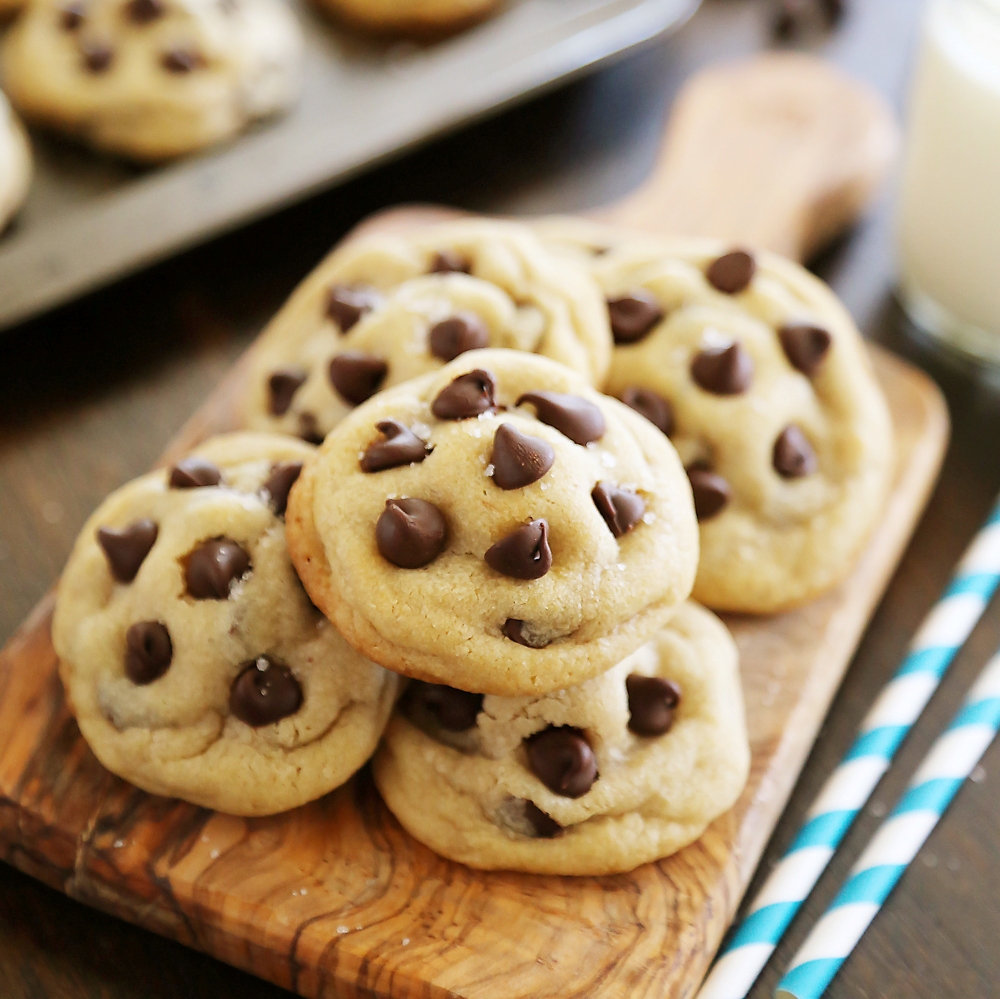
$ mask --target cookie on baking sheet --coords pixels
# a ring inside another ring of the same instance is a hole
[[[598,875],[623,872],[673,853],[698,838],[710,823],[734,804],[748,779],[749,755],[736,648],[723,623],[703,609],[689,602],[645,645],[607,673],[572,688],[539,697],[484,696],[418,682],[407,689],[373,764],[376,783],[389,808],[413,836],[443,856],[479,868],[567,875]]]
[[[549,359],[505,349],[466,353],[441,370],[382,393],[361,406],[333,430],[292,491],[288,514],[289,548],[306,590],[351,644],[368,657],[403,674],[479,692],[521,694],[560,689],[605,671],[648,639],[690,591],[697,562],[697,529],[688,481],[671,443],[635,411],[590,389],[582,378]]]
[[[193,151],[233,136],[253,120],[286,108],[296,97],[303,40],[296,20],[281,0],[31,0],[2,42],[2,80],[12,103],[29,119],[78,137],[99,148],[142,161],[157,161]]]
[[[804,603],[840,583],[848,574],[881,514],[896,465],[890,415],[856,326],[830,290],[801,266],[770,254],[730,250],[716,242],[690,239],[653,240],[557,218],[540,224],[551,243],[578,259],[588,258],[607,299],[616,345],[605,391],[626,401],[669,435],[690,474],[701,528],[701,560],[693,597],[714,609],[758,613],[776,612]]]
[[[11,109],[4,95],[0,92],[0,230],[3,229],[22,204],[27,193],[32,173],[32,159],[29,141],[21,123]]]
[[[247,407],[247,424],[254,428],[292,433],[317,442],[354,407],[377,391],[439,368],[460,354],[474,348],[501,347],[539,353],[564,363],[593,384],[605,378],[611,354],[611,337],[601,295],[585,267],[551,257],[527,227],[507,221],[472,219],[416,227],[408,231],[359,237],[338,248],[312,272],[270,324],[255,349]]]
[[[315,0],[319,6],[336,17],[364,30],[382,33],[428,36],[452,33],[486,17],[502,4],[503,0]]]
[[[301,805],[343,784],[367,759],[376,746],[394,700],[397,678],[357,654],[310,603],[295,574],[287,552],[283,514],[289,488],[313,448],[279,435],[235,434],[209,440],[176,465],[141,477],[111,495],[83,527],[60,584],[52,635],[69,701],[86,740],[105,767],[146,790],[238,815],[269,815]]]

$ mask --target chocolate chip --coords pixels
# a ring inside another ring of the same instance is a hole
[[[704,349],[695,356],[691,365],[691,374],[694,381],[704,390],[714,394],[723,395],[740,394],[748,389],[753,380],[754,366],[752,358],[737,340],[726,347],[711,347]]]
[[[606,422],[600,409],[593,403],[578,396],[546,391],[536,391],[523,394],[516,402],[517,407],[527,402],[535,406],[537,418],[542,422],[555,428],[577,444],[583,445],[601,439],[606,431]]]
[[[204,542],[190,553],[185,560],[185,578],[188,594],[196,599],[216,599],[223,600],[229,597],[231,585],[245,575],[251,564],[249,555],[238,543],[229,538],[219,537]]]
[[[722,476],[702,468],[689,468],[687,472],[692,489],[696,516],[699,521],[708,520],[721,512],[730,501],[731,491],[728,483]]]
[[[158,19],[166,14],[166,7],[162,0],[130,0],[125,5],[125,12],[128,19],[134,23],[142,25],[147,24]]]
[[[456,378],[438,394],[432,406],[432,412],[438,419],[457,420],[471,418],[484,413],[490,413],[496,410],[496,385],[494,377],[490,372],[480,369],[476,369]]]
[[[529,800],[526,799],[524,815],[538,838],[549,839],[556,837],[564,828],[554,819]]]
[[[375,308],[379,302],[379,296],[373,289],[365,287],[350,287],[337,285],[330,288],[327,295],[326,314],[338,324],[341,334],[346,334],[365,314]]]
[[[272,373],[268,381],[269,393],[269,409],[271,414],[277,416],[284,415],[288,410],[295,394],[308,378],[308,373],[301,369],[279,369]]]
[[[710,284],[718,290],[727,294],[735,295],[746,289],[752,280],[756,271],[755,259],[747,252],[740,250],[734,250],[716,259],[707,269],[706,276]]]
[[[186,74],[204,65],[204,59],[198,51],[188,48],[177,47],[164,52],[161,56],[161,64],[166,71],[177,74]]]
[[[638,674],[630,674],[626,680],[626,686],[630,715],[628,729],[639,736],[659,736],[667,733],[673,725],[675,710],[681,701],[681,688],[672,681],[656,677],[649,677]]]
[[[552,566],[552,554],[548,541],[549,528],[546,520],[538,519],[524,525],[493,545],[484,555],[485,562],[497,572],[514,579],[531,580],[542,578]]]
[[[97,41],[81,42],[84,67],[91,73],[103,73],[109,69],[114,57],[114,52],[110,45]]]
[[[300,476],[303,466],[303,462],[286,461],[274,464],[269,477],[262,487],[262,491],[269,506],[276,516],[281,516],[285,514],[290,490]]]
[[[779,39],[789,40],[805,34],[812,30],[827,30],[836,26],[843,17],[846,7],[844,0],[780,0],[774,21],[774,33]]]
[[[222,478],[219,468],[214,464],[196,456],[192,456],[181,460],[171,469],[169,484],[172,488],[187,489],[215,486],[221,482]]]
[[[672,405],[665,399],[651,390],[637,386],[632,386],[627,388],[621,393],[620,398],[623,403],[639,413],[661,430],[665,435],[670,436],[674,429],[674,421]]]
[[[641,521],[646,509],[644,500],[636,492],[621,489],[609,483],[599,482],[592,491],[592,498],[599,512],[616,538],[621,537],[628,533]]]
[[[817,460],[813,448],[799,427],[791,425],[784,429],[777,439],[773,449],[773,465],[777,473],[785,478],[798,478],[814,473],[817,469]]]
[[[796,37],[804,28],[803,18],[799,12],[800,8],[805,6],[802,0],[782,0],[774,16],[773,27],[773,33],[776,38],[787,41]]]
[[[824,328],[807,324],[793,324],[785,326],[777,332],[783,349],[791,365],[809,378],[815,374],[832,345],[832,338],[829,332]]]
[[[444,550],[447,538],[447,523],[441,511],[431,502],[415,498],[388,499],[376,525],[376,540],[379,551],[386,560],[400,568],[417,569],[429,564]]]
[[[290,669],[282,663],[269,656],[264,655],[241,665],[241,670],[231,689],[229,708],[232,715],[249,726],[256,728],[271,724],[296,713],[302,705],[303,695],[301,686]]]
[[[577,728],[551,726],[525,740],[529,763],[533,772],[553,793],[570,798],[578,798],[587,793],[598,777],[597,762],[592,749],[583,732]]]
[[[299,425],[298,436],[303,440],[317,446],[323,443],[325,438],[323,433],[320,431],[317,419],[314,414],[307,412],[302,412],[299,417]]]
[[[418,683],[413,691],[413,696],[422,703],[435,718],[443,729],[454,732],[466,731],[474,727],[478,714],[482,708],[484,695],[459,690],[448,686],[425,683]]]
[[[494,469],[492,479],[498,487],[505,490],[517,489],[528,485],[542,478],[551,469],[556,453],[549,443],[541,439],[523,433],[510,424],[504,423],[497,430],[490,459]]]
[[[612,332],[617,344],[632,344],[644,339],[664,317],[664,311],[655,297],[643,289],[636,289],[626,296],[606,300]]]
[[[86,8],[82,2],[70,2],[63,5],[60,11],[60,23],[63,29],[68,32],[73,32],[79,29],[85,20]]]
[[[336,355],[331,361],[329,367],[329,377],[334,388],[345,400],[353,405],[359,405],[377,392],[388,372],[388,365],[384,360],[368,353],[352,350]]]
[[[394,420],[384,420],[377,423],[377,429],[384,435],[384,440],[376,441],[369,445],[361,459],[360,466],[364,472],[371,473],[421,462],[433,451],[427,443],[406,426]]]
[[[819,6],[823,14],[827,21],[828,26],[833,27],[842,19],[846,12],[847,6],[846,0],[818,0]]]
[[[163,623],[156,621],[144,621],[133,624],[126,633],[125,674],[135,685],[146,685],[160,678],[167,670],[172,660],[173,649],[168,629]]]
[[[502,631],[505,637],[514,642],[525,647],[538,649],[546,647],[550,643],[544,642],[540,643],[535,639],[528,636],[525,632],[525,621],[517,619],[507,619],[502,627]]]
[[[471,273],[471,265],[470,261],[454,250],[447,249],[438,252],[435,256],[430,269],[430,273]]]
[[[464,312],[445,319],[434,325],[429,332],[429,344],[432,354],[447,362],[467,351],[487,347],[489,343],[489,332],[481,319],[472,313]]]
[[[129,583],[134,579],[141,565],[156,541],[158,533],[158,525],[150,519],[139,519],[120,529],[102,527],[97,530],[97,539],[105,553],[112,574],[116,580],[122,583]]]

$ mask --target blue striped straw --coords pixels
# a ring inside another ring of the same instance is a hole
[[[852,747],[821,790],[793,844],[768,878],[698,993],[697,999],[745,999],[798,910],[819,879],[855,819],[891,763],[899,747],[939,685],[947,669],[985,611],[1000,581],[1000,500],[964,554],[944,595],[925,618],[901,667],[870,710]]]
[[[896,808],[883,823],[853,869],[848,880],[802,946],[775,992],[777,999],[819,999],[874,918],[1000,729],[1000,654],[996,655],[984,670],[952,724],[935,743]]]

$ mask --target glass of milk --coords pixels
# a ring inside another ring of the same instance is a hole
[[[1000,367],[1000,0],[930,0],[925,15],[922,43],[910,105],[907,148],[899,211],[900,298],[911,319],[927,333],[979,362]]]

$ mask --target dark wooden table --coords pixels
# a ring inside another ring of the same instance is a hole
[[[580,209],[607,202],[633,188],[650,168],[670,99],[693,68],[768,46],[772,8],[763,0],[710,0],[680,33],[590,78],[424,149],[352,183],[206,246],[0,337],[0,641],[6,639],[58,575],[80,525],[107,492],[148,468],[167,441],[302,276],[352,223],[378,207],[402,201],[448,202],[472,209],[515,213]],[[913,341],[893,298],[892,199],[889,191],[881,207],[814,265],[842,296],[867,334],[916,360],[942,383],[951,404],[955,435],[939,487],[859,652],[766,857],[765,869],[782,853],[815,792],[849,744],[868,705],[899,662],[909,637],[946,582],[952,567],[1000,488],[1000,395],[977,378],[949,367]],[[1000,744],[990,751],[829,991],[832,999],[978,999],[1000,995],[1000,954],[997,925],[1000,891]],[[0,863],[0,995],[5,999],[270,999],[287,993],[183,948],[70,901]],[[972,678],[1000,642],[1000,607],[993,606],[813,897],[752,995],[768,998],[784,966],[932,742],[953,714]],[[920,7],[915,0],[856,0],[839,31],[811,44],[878,88],[902,111]]]

